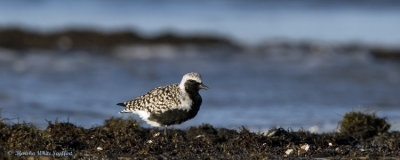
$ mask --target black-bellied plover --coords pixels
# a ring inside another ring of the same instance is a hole
[[[132,100],[116,104],[125,107],[120,113],[133,113],[138,115],[145,121],[152,126],[158,127],[161,126],[166,127],[170,125],[179,124],[195,117],[199,110],[200,106],[202,102],[202,99],[198,91],[201,89],[208,89],[208,87],[202,83],[200,74],[193,72],[184,75],[180,83],[165,86],[156,88],[150,91],[146,94]]]

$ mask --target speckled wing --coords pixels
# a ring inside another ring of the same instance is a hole
[[[145,111],[155,113],[160,113],[170,108],[174,108],[178,106],[181,102],[179,97],[181,94],[178,84],[174,84],[170,85],[156,88],[150,91],[144,95],[129,101],[119,104],[120,105],[125,106],[125,108],[122,112],[143,111]]]

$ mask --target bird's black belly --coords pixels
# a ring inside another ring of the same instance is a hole
[[[200,106],[202,102],[202,99],[198,92],[198,84],[190,81],[185,83],[185,89],[189,96],[192,100],[193,102],[190,110],[177,109],[173,109],[165,111],[161,113],[152,113],[148,119],[152,121],[154,121],[164,126],[179,124],[192,118],[195,117],[199,110]]]
[[[179,124],[187,120],[192,119],[196,115],[198,110],[196,111],[193,110],[193,109],[189,111],[178,109],[172,109],[174,110],[169,110],[162,113],[155,114],[151,114],[149,118],[149,120],[157,122],[161,124],[162,125],[166,126],[175,124]]]

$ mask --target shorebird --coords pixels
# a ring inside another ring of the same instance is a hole
[[[184,75],[180,83],[173,84],[156,88],[141,96],[131,100],[121,103],[116,104],[125,107],[120,113],[133,113],[139,115],[139,117],[152,126],[157,127],[164,127],[164,132],[166,132],[166,127],[175,124],[179,124],[195,117],[199,110],[202,102],[202,99],[199,93],[200,89],[208,90],[208,87],[202,83],[200,74],[193,72],[191,72]]]

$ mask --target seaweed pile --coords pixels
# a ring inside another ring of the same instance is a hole
[[[349,133],[345,131],[319,134],[306,131],[291,131],[280,128],[272,129],[266,133],[255,133],[243,128],[236,130],[221,128],[215,128],[207,123],[197,127],[191,127],[185,130],[173,129],[168,129],[165,135],[162,129],[154,128],[150,129],[141,127],[133,118],[124,119],[120,118],[111,118],[105,121],[104,125],[86,129],[67,122],[49,122],[47,129],[41,130],[28,123],[23,123],[10,125],[0,122],[0,148],[1,159],[36,158],[43,158],[62,159],[69,158],[80,159],[107,158],[132,159],[136,158],[169,159],[247,159],[280,158],[284,157],[291,158],[299,157],[308,158],[338,158],[343,157],[358,158],[362,157],[369,158],[396,157],[400,156],[400,132],[395,131],[387,132],[388,128],[363,136],[365,132],[371,133],[373,127],[368,124],[358,128],[360,132]],[[373,115],[351,112],[343,118],[367,119],[375,125],[385,119],[369,119]],[[340,128],[341,131],[348,128]],[[364,128],[364,132],[359,129]]]

